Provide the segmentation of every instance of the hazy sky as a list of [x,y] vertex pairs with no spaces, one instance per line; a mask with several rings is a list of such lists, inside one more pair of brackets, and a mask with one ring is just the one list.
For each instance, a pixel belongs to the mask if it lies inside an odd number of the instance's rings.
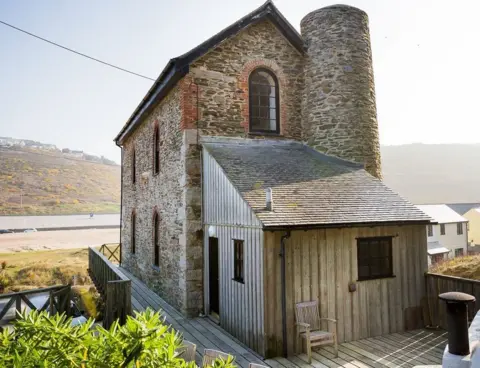
[[[479,100],[480,71],[479,22],[480,1],[380,0],[350,0],[345,3],[361,8],[369,13],[381,144],[424,143],[474,143],[480,141]],[[113,139],[145,94],[153,82],[115,70],[50,45],[0,24],[0,135],[31,139],[103,155],[119,161],[119,149],[113,144]],[[187,51],[262,4],[263,0],[179,0],[175,1],[157,0],[118,1],[114,0],[51,1],[0,0],[0,20],[95,57],[156,79],[169,59]],[[321,0],[276,0],[275,5],[298,30],[301,18],[310,11],[337,2]]]

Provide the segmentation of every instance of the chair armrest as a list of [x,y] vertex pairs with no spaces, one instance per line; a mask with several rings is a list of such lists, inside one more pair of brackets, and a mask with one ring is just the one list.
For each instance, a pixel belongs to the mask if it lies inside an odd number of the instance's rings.
[[320,318],[320,320],[325,320],[329,322],[336,323],[337,323],[337,320],[329,318]]
[[306,331],[310,331],[310,324],[306,323],[296,323],[296,326],[299,327],[300,332],[301,331],[305,330]]

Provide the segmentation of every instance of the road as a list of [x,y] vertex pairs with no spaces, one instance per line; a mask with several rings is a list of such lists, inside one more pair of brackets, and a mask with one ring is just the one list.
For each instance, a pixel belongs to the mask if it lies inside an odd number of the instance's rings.
[[120,214],[98,214],[91,218],[86,214],[82,215],[64,215],[42,216],[0,216],[0,229],[6,229],[45,228],[68,227],[104,226],[109,225],[120,225]]
[[5,253],[26,251],[64,249],[77,248],[85,248],[89,246],[94,246],[106,243],[119,243],[119,229],[89,229],[87,230],[72,230],[44,231],[32,233],[22,233],[0,234],[0,253]]

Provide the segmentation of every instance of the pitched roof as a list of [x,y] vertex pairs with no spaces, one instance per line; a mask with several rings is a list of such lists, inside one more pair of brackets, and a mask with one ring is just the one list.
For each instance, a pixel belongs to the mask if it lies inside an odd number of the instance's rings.
[[464,222],[469,221],[463,217],[456,212],[448,206],[444,204],[437,204],[435,205],[417,205],[418,208],[439,223],[447,223]]
[[480,207],[480,203],[452,203],[448,204],[449,203],[445,204],[448,206],[460,215],[463,215],[473,208],[475,208]]
[[279,11],[274,5],[272,1],[268,0],[261,6],[234,23],[213,36],[188,52],[169,61],[166,66],[114,140],[117,145],[121,145],[125,139],[136,127],[158,102],[160,102],[176,84],[178,81],[188,73],[190,64],[202,56],[228,38],[234,36],[247,27],[251,25],[267,19],[274,24],[277,28],[292,45],[300,52],[304,53],[304,42],[301,36]]
[[[391,190],[379,180],[367,173],[361,165],[322,154],[298,142],[284,141],[251,140],[247,139],[239,140],[205,142],[204,146],[222,168],[228,178],[251,207],[266,228],[345,225],[362,224],[417,222],[428,223],[430,218],[413,205]],[[268,187],[272,188],[273,200],[273,211],[265,210],[265,191]]]

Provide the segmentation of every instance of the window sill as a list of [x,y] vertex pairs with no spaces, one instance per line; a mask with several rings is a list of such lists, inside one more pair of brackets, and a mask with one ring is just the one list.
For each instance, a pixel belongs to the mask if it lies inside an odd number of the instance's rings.
[[275,132],[248,132],[248,135],[251,136],[271,136],[278,137],[282,137],[284,136],[279,133]]
[[367,278],[357,279],[357,282],[368,281],[384,279],[387,279],[396,278],[396,275],[388,275],[390,276],[385,276],[375,277]]
[[244,280],[232,278],[234,279],[231,280],[241,284],[244,284]]

